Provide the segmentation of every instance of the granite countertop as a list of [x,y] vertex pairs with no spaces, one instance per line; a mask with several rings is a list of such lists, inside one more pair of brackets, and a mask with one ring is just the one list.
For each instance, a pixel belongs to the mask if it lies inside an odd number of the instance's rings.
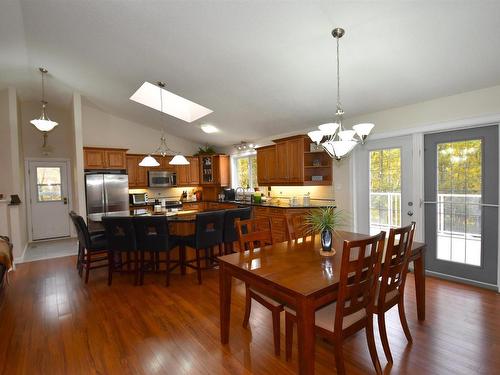
[[215,200],[211,201],[204,201],[206,202],[227,203],[231,203],[239,205],[252,206],[266,207],[277,208],[285,208],[283,209],[292,208],[323,208],[332,206],[336,205],[334,200],[324,200],[310,199],[310,204],[304,205],[299,199],[299,203],[291,206],[289,199],[283,198],[275,198],[270,201],[272,202],[254,203],[246,201],[236,201],[238,200],[230,201],[219,201]]

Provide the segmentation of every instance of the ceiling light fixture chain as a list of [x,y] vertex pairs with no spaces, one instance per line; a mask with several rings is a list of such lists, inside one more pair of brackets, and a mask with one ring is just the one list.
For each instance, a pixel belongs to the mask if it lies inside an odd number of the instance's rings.
[[319,130],[312,131],[308,133],[311,140],[317,144],[322,146],[329,156],[337,160],[341,160],[349,154],[359,142],[363,145],[374,126],[372,123],[366,123],[354,125],[352,130],[345,130],[343,126],[343,121],[344,111],[341,104],[340,87],[340,39],[345,34],[345,30],[341,28],[334,28],[331,34],[336,39],[337,87],[337,99],[335,117],[337,122],[323,124],[319,126]]

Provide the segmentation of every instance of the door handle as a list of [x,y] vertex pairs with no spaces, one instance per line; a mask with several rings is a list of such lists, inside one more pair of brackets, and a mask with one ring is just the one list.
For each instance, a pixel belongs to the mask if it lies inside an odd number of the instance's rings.
[[407,215],[411,217],[411,215],[412,217],[414,213],[413,212],[413,211],[409,211],[408,210]]
[[63,202],[66,206],[68,204],[68,200],[67,197],[65,197],[63,198]]

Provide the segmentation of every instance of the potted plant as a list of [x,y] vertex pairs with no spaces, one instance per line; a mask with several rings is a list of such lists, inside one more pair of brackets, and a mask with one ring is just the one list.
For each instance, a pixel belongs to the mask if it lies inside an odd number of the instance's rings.
[[323,252],[328,252],[332,251],[333,233],[344,221],[344,215],[342,210],[337,210],[335,207],[331,206],[330,207],[315,209],[309,212],[305,219],[305,223],[313,233],[320,233]]

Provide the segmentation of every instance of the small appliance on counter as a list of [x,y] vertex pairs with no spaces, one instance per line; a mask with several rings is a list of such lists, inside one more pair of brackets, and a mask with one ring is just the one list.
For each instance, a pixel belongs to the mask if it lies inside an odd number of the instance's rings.
[[224,190],[223,188],[224,200],[227,201],[232,201],[236,200],[236,196],[235,189],[229,188],[225,188]]
[[132,193],[130,194],[129,195],[129,200],[130,204],[135,205],[147,205],[148,203],[148,197],[147,193]]

